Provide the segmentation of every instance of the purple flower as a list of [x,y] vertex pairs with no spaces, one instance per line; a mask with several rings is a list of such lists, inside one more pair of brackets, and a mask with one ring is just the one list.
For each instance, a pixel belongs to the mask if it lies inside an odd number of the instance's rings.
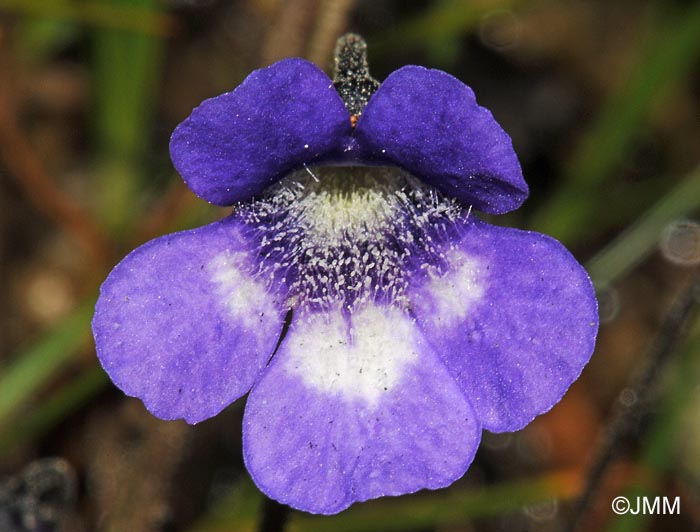
[[[210,225],[157,238],[135,250],[116,266],[102,287],[93,324],[98,357],[115,384],[128,395],[140,398],[156,417],[196,423],[213,416],[249,391],[243,429],[245,463],[258,487],[269,496],[296,508],[317,513],[337,513],[357,501],[447,486],[465,473],[478,447],[482,429],[498,432],[518,430],[558,402],[592,355],[598,323],[595,295],[586,272],[559,242],[541,234],[493,226],[479,220],[471,209],[500,214],[517,208],[529,193],[510,139],[487,110],[477,105],[472,90],[447,73],[410,65],[395,71],[377,88],[366,72],[342,68],[334,83],[314,65],[301,59],[287,59],[252,73],[236,90],[203,102],[175,131],[171,139],[171,159],[191,189],[210,203],[235,206],[231,216]],[[290,308],[289,329],[281,337]]]

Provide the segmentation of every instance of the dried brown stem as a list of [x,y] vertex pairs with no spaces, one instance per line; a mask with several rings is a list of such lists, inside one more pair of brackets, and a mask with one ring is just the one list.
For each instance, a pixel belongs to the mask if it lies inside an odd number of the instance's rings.
[[322,0],[318,13],[314,30],[308,45],[306,57],[311,61],[320,66],[325,67],[331,58],[331,54],[334,48],[337,38],[346,31],[350,13],[355,8],[356,0]]
[[566,529],[569,532],[581,529],[586,513],[595,501],[596,495],[609,468],[620,450],[622,442],[632,434],[639,420],[650,408],[655,390],[654,384],[684,339],[700,308],[700,277],[695,276],[691,281],[687,288],[669,310],[658,333],[644,358],[646,362],[634,380],[632,387],[638,400],[631,406],[619,405],[604,430],[603,436],[587,474],[585,486],[581,495],[575,505]]
[[282,58],[296,56],[302,56],[305,48],[305,38],[317,8],[318,0],[289,0],[282,3],[274,23],[269,27],[261,53],[261,64],[267,65]]
[[[67,233],[74,237],[88,254],[99,263],[103,263],[106,256],[106,238],[102,231],[92,220],[88,212],[83,209],[58,187],[37,156],[28,141],[16,126],[14,118],[6,105],[0,104],[0,162],[14,179],[35,209],[54,222]],[[0,102],[7,102],[7,98],[0,98]]]
[[258,532],[283,532],[289,519],[290,509],[289,507],[266,497],[263,501],[261,509],[261,514],[258,527]]
[[186,185],[179,179],[174,179],[172,184],[162,197],[152,209],[148,216],[138,226],[133,244],[137,245],[145,241],[172,230],[172,226],[178,218],[186,212],[190,206],[197,203],[198,199]]

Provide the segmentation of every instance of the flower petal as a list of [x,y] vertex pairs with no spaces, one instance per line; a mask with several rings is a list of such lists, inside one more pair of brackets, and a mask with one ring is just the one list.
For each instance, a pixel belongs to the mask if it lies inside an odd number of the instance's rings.
[[171,139],[170,150],[173,163],[187,184],[196,194],[210,202],[220,205],[230,205],[250,198],[290,171],[306,163],[311,164],[335,150],[339,150],[351,131],[349,116],[330,79],[312,63],[299,59],[286,59],[252,73],[233,91],[205,101],[184,121],[175,130]]
[[412,308],[419,324],[471,401],[484,427],[495,432],[518,430],[559,401],[567,389],[578,377],[593,352],[598,324],[597,304],[593,288],[587,273],[559,242],[542,234],[492,226],[472,218],[460,227],[460,239],[444,247],[447,268],[424,268],[412,280]]
[[488,110],[478,105],[471,89],[447,73],[416,66],[406,66],[392,73],[382,84],[369,102],[357,124],[356,135],[361,146],[373,157],[387,159],[407,170],[448,195],[487,213],[504,213],[518,208],[529,194],[510,138],[498,124]]
[[249,247],[235,218],[230,218],[193,230],[167,235],[151,241],[135,250],[117,265],[102,286],[93,321],[93,327],[98,357],[114,383],[128,395],[140,398],[154,415],[163,419],[183,418],[192,424],[211,417],[249,390],[253,382],[272,354],[281,331],[285,312],[279,296],[251,273]]
[[434,489],[448,485],[463,475],[472,460],[480,439],[480,428],[471,407],[442,363],[426,342],[410,318],[400,311],[389,307],[368,307],[349,317],[337,310],[326,315],[314,314],[295,319],[278,353],[249,396],[244,419],[244,455],[248,469],[256,483],[268,496],[302,510],[326,514],[339,512],[355,502],[382,496],[409,493],[424,488]]

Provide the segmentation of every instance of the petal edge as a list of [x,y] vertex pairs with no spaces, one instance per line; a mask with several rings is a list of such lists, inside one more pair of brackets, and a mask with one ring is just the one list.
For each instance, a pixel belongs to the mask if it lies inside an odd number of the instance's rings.
[[281,331],[284,315],[280,298],[247,272],[247,244],[230,218],[210,225],[157,238],[136,249],[118,264],[101,287],[92,324],[99,361],[114,383],[128,395],[140,398],[154,415],[162,419],[184,418],[188,423],[196,423],[213,416],[248,391],[271,355]]
[[478,105],[472,89],[446,72],[410,65],[396,70],[382,84],[370,100],[357,124],[356,134],[363,148],[374,157],[392,161],[446,194],[485,212],[499,214],[518,208],[528,196],[528,188],[510,138],[493,117],[490,111]]
[[[414,279],[415,289],[412,303],[418,323],[474,405],[484,428],[494,432],[516,431],[525,426],[535,417],[551,409],[563,396],[571,384],[577,379],[593,353],[598,326],[597,302],[591,281],[584,269],[561,243],[546,235],[491,225],[472,219],[462,225],[461,241],[454,242],[449,272],[435,282],[427,277]],[[438,306],[451,307],[452,313],[435,314],[433,310]]]
[[174,165],[186,183],[199,197],[218,205],[228,205],[251,198],[292,170],[307,164],[311,164],[341,150],[351,131],[349,116],[330,79],[317,67],[308,61],[293,58],[280,61],[268,67],[254,71],[234,90],[202,102],[173,132],[170,143],[170,153]]
[[338,513],[354,503],[378,497],[406,494],[423,489],[437,489],[449,485],[464,474],[472,461],[481,436],[480,424],[470,404],[408,316],[397,310],[377,307],[361,311],[350,319],[339,314],[293,322],[276,356],[251,391],[244,416],[244,456],[247,468],[259,488],[272,498],[301,510],[325,514]]

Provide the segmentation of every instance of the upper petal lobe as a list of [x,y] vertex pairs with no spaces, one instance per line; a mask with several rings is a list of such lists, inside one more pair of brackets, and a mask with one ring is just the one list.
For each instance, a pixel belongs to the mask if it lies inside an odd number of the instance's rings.
[[381,85],[369,102],[358,122],[355,133],[368,158],[388,159],[448,195],[487,213],[503,213],[518,208],[529,194],[510,138],[498,124],[488,110],[478,105],[471,89],[447,73],[416,66],[406,66],[392,73]]
[[281,331],[285,311],[279,294],[253,275],[249,247],[236,219],[232,217],[204,227],[160,237],[138,248],[117,265],[102,286],[93,321],[93,327],[98,357],[115,384],[128,395],[139,397],[153,414],[163,419],[184,419],[192,423],[211,417],[249,390],[254,380],[271,356]]
[[171,139],[170,150],[173,163],[189,187],[199,196],[214,204],[227,205],[250,198],[286,174],[306,163],[310,164],[334,151],[339,151],[351,132],[349,116],[340,97],[327,76],[313,64],[300,59],[286,59],[252,73],[233,91],[202,102],[175,130]]
[[459,227],[460,238],[443,248],[446,264],[442,269],[426,268],[413,277],[412,307],[419,324],[473,404],[485,428],[496,432],[518,430],[559,401],[567,389],[578,377],[593,352],[598,324],[597,305],[593,288],[587,273],[561,244],[552,238],[537,233],[492,226],[472,218]]

